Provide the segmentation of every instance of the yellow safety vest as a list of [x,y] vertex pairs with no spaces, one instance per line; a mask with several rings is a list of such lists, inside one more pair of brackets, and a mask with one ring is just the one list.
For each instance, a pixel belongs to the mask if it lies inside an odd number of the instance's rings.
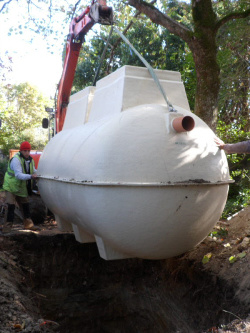
[[[14,172],[10,167],[10,163],[12,159],[8,162],[8,166],[4,179],[3,189],[14,194],[15,195],[22,197],[28,197],[27,182],[26,180],[20,180],[15,177],[15,173]],[[13,158],[18,158],[21,163],[22,167],[22,172],[26,174],[25,167],[24,162],[25,164],[25,159],[21,156],[20,152],[16,153]],[[34,161],[32,157],[30,157],[31,160],[29,174],[33,174],[34,170]]]

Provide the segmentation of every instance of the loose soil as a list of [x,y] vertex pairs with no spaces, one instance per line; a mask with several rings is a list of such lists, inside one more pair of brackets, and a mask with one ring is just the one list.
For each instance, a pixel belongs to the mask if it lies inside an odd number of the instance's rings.
[[140,332],[157,333],[176,333],[235,332],[250,333],[250,207],[246,207],[228,221],[219,221],[214,229],[212,234],[191,251],[178,257],[158,261],[135,259],[130,259],[115,261],[106,261],[100,258],[95,244],[81,244],[76,242],[73,234],[60,232],[55,222],[50,216],[40,225],[41,231],[35,232],[22,230],[22,221],[17,217],[12,232],[6,235],[0,234],[0,333],[19,332],[26,332],[30,333],[43,332],[80,333],[85,332],[136,333]]

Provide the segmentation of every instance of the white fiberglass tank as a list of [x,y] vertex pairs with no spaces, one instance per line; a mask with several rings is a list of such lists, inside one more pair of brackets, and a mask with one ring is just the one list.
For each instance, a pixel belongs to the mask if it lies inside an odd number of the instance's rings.
[[[214,142],[215,135],[203,121],[190,112],[183,84],[179,73],[168,71],[155,71],[170,101],[174,105],[176,112],[170,112],[161,94],[147,70],[139,67],[125,66],[109,76],[99,81],[96,88],[90,87],[72,96],[63,130],[48,143],[40,160],[38,169],[40,193],[45,203],[54,214],[59,225],[64,230],[70,229],[74,231],[76,239],[81,242],[96,242],[102,258],[109,260],[136,257],[147,259],[162,259],[176,256],[192,248],[204,239],[220,217],[227,198],[229,179],[227,160],[224,152],[218,149]],[[192,130],[177,132],[174,125],[175,119],[191,119],[195,125]]]

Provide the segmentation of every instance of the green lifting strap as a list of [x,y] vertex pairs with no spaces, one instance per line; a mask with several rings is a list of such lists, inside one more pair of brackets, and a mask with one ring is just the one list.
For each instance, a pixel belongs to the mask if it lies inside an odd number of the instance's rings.
[[113,27],[112,25],[109,33],[108,40],[107,39],[106,44],[100,60],[100,63],[98,67],[94,78],[93,85],[94,87],[96,84],[96,82],[98,78],[101,66],[103,62],[107,49],[109,42],[113,31]]
[[114,26],[115,31],[120,35],[120,36],[129,46],[139,58],[142,61],[149,71],[156,84],[160,90],[167,104],[170,113],[171,112],[178,112],[170,102],[167,97],[164,90],[163,89],[161,84],[153,69],[150,65],[140,54],[133,46],[125,36]]

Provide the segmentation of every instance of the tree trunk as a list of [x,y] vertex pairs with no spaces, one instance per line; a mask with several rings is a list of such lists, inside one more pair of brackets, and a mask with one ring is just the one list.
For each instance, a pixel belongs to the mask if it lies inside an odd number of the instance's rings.
[[218,111],[218,100],[220,84],[220,77],[219,79],[220,70],[216,58],[217,54],[215,42],[215,37],[214,40],[211,40],[212,48],[211,45],[206,45],[200,40],[196,40],[189,44],[191,50],[193,55],[195,64],[197,81],[195,99],[195,108],[194,113],[206,122],[207,125],[214,129],[216,128],[217,117]]
[[219,19],[214,12],[212,4],[212,0],[191,0],[193,26],[192,30],[183,24],[176,21],[147,2],[142,0],[128,0],[128,4],[132,6],[149,17],[151,21],[164,27],[170,32],[184,40],[188,45],[192,52],[194,59],[197,78],[197,83],[195,101],[195,108],[194,112],[201,118],[211,127],[215,130],[216,126],[218,109],[218,100],[220,85],[220,69],[217,62],[217,56],[216,35],[220,27],[227,22],[233,19],[248,17],[250,14],[250,9],[240,12],[232,12]]
[[213,10],[211,0],[192,0],[193,31],[161,12],[158,9],[142,0],[128,0],[129,4],[145,14],[150,18],[152,22],[159,24],[166,28],[172,33],[183,39],[188,45],[192,52],[194,59],[197,78],[197,83],[195,101],[195,108],[194,112],[210,126],[215,129],[217,117],[217,107],[220,83],[219,80],[219,67],[216,60],[217,53],[216,40],[216,16]]
[[220,70],[217,61],[216,28],[216,16],[213,10],[211,0],[192,0],[192,13],[194,24],[194,31],[193,36],[188,43],[193,55],[195,64],[197,80],[195,103],[195,108],[194,112],[208,124],[211,128],[215,129],[217,120],[218,108],[218,100],[220,84],[220,78],[219,80]]

